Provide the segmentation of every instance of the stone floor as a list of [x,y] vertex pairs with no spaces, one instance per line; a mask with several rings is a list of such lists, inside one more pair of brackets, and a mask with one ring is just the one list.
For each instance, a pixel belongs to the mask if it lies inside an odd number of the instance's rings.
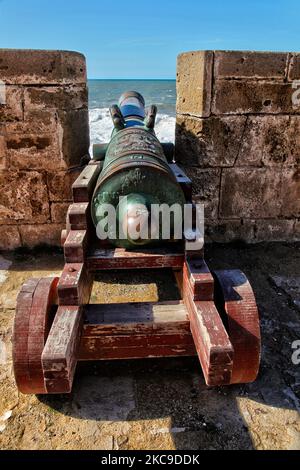
[[[59,253],[3,254],[0,261],[0,449],[242,449],[300,449],[300,365],[293,365],[292,358],[292,342],[300,339],[300,245],[270,244],[251,246],[208,246],[206,252],[206,260],[211,268],[242,268],[252,282],[260,310],[263,344],[261,369],[258,380],[254,384],[209,389],[205,386],[197,358],[170,359],[82,364],[78,367],[73,393],[69,396],[25,396],[18,393],[14,384],[11,360],[11,336],[16,296],[22,283],[30,276],[47,276],[61,272],[63,260]],[[121,278],[105,275],[94,286],[93,299],[104,302],[166,299],[178,297],[172,273],[165,272],[159,280],[150,272],[139,276],[126,273]]]

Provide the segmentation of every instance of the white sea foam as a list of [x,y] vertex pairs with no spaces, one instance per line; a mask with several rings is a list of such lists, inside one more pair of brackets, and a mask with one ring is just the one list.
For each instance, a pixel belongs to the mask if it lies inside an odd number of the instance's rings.
[[108,142],[112,131],[112,122],[108,108],[97,108],[89,110],[90,134],[91,144],[98,143]]
[[[90,132],[91,144],[98,143],[109,142],[112,130],[112,123],[109,111],[109,108],[96,108],[89,110]],[[161,142],[174,142],[175,138],[175,117],[171,116],[167,114],[161,114],[157,114],[155,130],[158,138]]]
[[171,116],[167,114],[158,114],[157,116],[155,129],[158,139],[162,142],[175,142],[175,125],[176,121],[175,117]]

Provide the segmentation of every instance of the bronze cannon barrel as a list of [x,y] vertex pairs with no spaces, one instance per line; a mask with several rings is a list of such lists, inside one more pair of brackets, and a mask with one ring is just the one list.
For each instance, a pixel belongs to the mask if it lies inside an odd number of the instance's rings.
[[[102,171],[97,182],[93,197],[92,209],[92,217],[96,227],[104,223],[103,204],[110,204],[115,208],[119,224],[125,232],[133,221],[135,212],[140,216],[144,214],[142,218],[142,225],[151,224],[154,232],[158,234],[156,239],[138,237],[134,240],[127,234],[126,238],[120,239],[120,232],[112,237],[109,225],[107,229],[108,238],[114,245],[130,248],[143,244],[153,244],[161,239],[161,221],[151,221],[151,205],[157,205],[166,204],[171,207],[175,203],[182,207],[185,201],[183,193],[174,175],[169,166],[162,146],[156,136],[153,128],[155,121],[156,107],[152,106],[146,115],[144,107],[144,99],[136,92],[127,92],[119,99],[119,106],[113,106],[111,111],[114,127],[110,143],[104,148],[105,154]],[[126,196],[126,204],[119,202]],[[154,222],[157,226],[153,228]]]

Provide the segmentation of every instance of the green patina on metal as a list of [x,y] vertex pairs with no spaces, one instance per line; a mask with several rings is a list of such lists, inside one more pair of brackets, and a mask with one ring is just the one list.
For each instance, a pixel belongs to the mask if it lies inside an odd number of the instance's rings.
[[[136,111],[134,105],[128,102],[132,96],[129,91],[125,96],[125,104],[120,110],[117,106],[113,106],[112,117],[115,125],[110,143],[106,146],[97,146],[95,150],[96,157],[102,160],[105,154],[102,171],[97,182],[93,197],[92,216],[95,226],[102,223],[105,218],[103,214],[103,204],[111,204],[117,211],[118,222],[126,221],[127,215],[132,213],[135,206],[139,208],[143,207],[148,210],[148,217],[150,222],[151,204],[166,204],[170,206],[177,203],[182,207],[185,202],[184,195],[169,166],[162,146],[156,136],[153,128],[148,126],[154,126],[155,118],[153,107],[150,108],[150,116],[143,117],[144,104],[143,99],[139,99],[135,91],[133,99],[138,102],[141,108]],[[159,243],[162,237],[161,219],[157,228],[158,234],[158,240],[140,238],[133,241],[130,237],[120,238],[119,231],[115,236],[112,227],[107,226],[108,238],[114,245],[127,248],[133,248],[142,245]],[[127,196],[127,205],[120,204],[120,199]],[[175,215],[172,220],[171,229],[172,234],[174,225],[177,221]],[[126,116],[126,111],[132,115]]]

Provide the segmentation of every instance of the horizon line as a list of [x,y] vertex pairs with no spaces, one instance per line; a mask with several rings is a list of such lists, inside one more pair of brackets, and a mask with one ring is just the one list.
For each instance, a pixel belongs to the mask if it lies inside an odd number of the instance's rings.
[[103,81],[107,80],[116,81],[126,81],[130,80],[139,81],[169,81],[173,80],[176,81],[176,80],[175,76],[174,78],[93,78],[88,77],[87,80],[92,80]]

